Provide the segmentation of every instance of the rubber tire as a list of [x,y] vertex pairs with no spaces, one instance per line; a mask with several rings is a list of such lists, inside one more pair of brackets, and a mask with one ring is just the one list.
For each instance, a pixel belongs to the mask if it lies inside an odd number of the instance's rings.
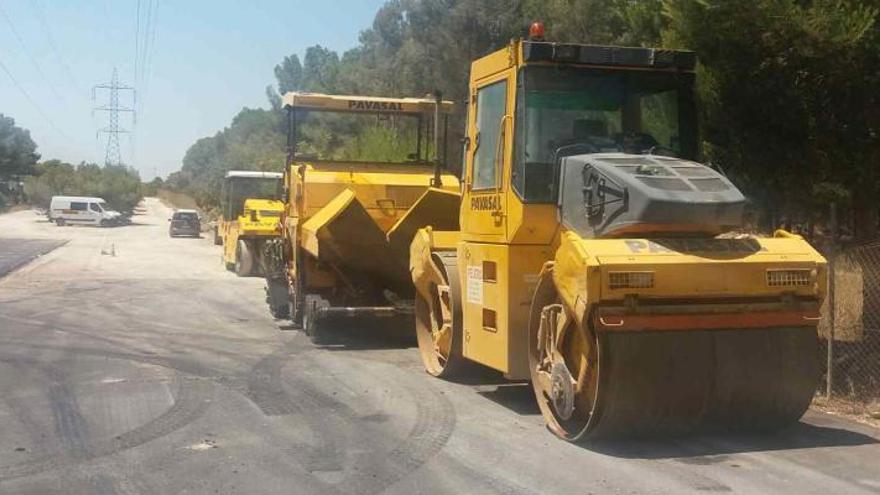
[[108,226],[109,224],[107,220],[105,219],[101,219],[99,222],[99,226],[103,228],[109,227]]
[[213,232],[213,243],[215,246],[219,246],[223,244],[223,240],[221,236],[219,235],[219,231],[217,227],[214,227]]
[[64,219],[62,218],[57,218],[55,222],[57,226],[62,227],[66,225],[66,223]]
[[270,312],[275,319],[289,319],[291,306],[289,300],[289,296],[287,284],[282,281],[275,279],[267,279],[266,294],[266,301],[269,306]]
[[255,263],[254,254],[249,243],[244,240],[239,240],[237,244],[234,268],[235,273],[240,277],[250,277],[254,272],[254,267]]

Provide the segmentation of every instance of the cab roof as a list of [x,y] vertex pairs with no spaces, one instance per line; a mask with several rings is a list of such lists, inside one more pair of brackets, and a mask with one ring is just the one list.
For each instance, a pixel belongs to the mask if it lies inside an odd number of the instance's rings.
[[262,199],[250,198],[245,200],[244,204],[246,208],[253,208],[265,210],[283,210],[284,205],[281,201],[268,199]]
[[696,64],[696,54],[691,51],[656,48],[627,47],[523,40],[522,45],[522,58],[525,63],[534,62],[546,62],[598,66],[661,69],[671,69],[685,71],[693,71]]
[[[283,104],[285,108],[341,112],[378,113],[395,114],[429,114],[434,112],[435,100],[431,98],[397,98],[327,94],[300,92],[288,92],[283,97]],[[453,109],[453,102],[444,100],[441,105],[441,113],[451,113]]]
[[279,172],[249,171],[234,171],[228,171],[225,176],[227,178],[276,178],[281,179],[283,176],[283,174]]

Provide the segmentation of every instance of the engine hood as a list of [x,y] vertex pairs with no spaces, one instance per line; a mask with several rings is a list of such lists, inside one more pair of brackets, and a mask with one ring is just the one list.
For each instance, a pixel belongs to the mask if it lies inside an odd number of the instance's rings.
[[714,235],[741,225],[746,199],[727,178],[707,166],[687,160],[662,156],[615,153],[602,153],[564,157],[560,171],[559,208],[562,224],[585,238],[610,237],[637,234],[703,234]]

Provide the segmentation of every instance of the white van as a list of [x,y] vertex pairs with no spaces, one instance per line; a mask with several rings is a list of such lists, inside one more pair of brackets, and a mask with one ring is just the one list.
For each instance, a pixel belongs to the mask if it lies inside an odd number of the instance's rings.
[[50,208],[48,214],[50,221],[54,221],[59,226],[78,223],[105,226],[116,224],[120,217],[120,213],[108,208],[104,199],[95,197],[55,196],[51,199]]

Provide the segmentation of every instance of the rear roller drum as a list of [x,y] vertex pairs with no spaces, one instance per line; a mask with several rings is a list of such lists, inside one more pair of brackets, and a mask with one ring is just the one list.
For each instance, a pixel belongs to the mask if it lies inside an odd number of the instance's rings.
[[421,357],[426,371],[434,377],[450,378],[462,374],[466,369],[468,364],[462,355],[463,339],[460,286],[455,259],[450,257],[435,256],[434,261],[441,270],[443,280],[430,284],[430,301],[417,292],[415,302],[416,332]]

